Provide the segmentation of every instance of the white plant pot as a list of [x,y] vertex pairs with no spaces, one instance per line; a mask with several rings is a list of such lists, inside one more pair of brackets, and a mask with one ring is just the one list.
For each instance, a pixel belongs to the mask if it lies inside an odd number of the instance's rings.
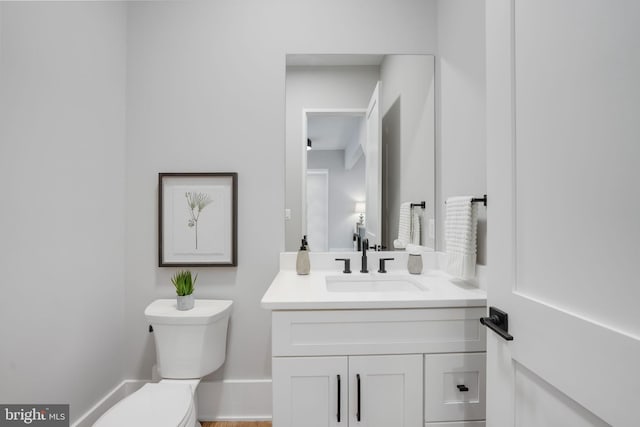
[[181,296],[177,296],[177,309],[181,311],[191,310],[194,306],[194,298],[193,294],[188,294],[190,295]]

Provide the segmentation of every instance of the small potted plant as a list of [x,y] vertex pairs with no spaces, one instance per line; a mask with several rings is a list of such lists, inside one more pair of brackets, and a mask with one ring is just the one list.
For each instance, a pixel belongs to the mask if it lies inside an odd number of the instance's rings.
[[192,309],[194,306],[194,298],[193,296],[194,286],[197,279],[197,273],[193,279],[190,270],[182,270],[175,273],[171,280],[176,289],[177,297],[177,309],[183,311]]

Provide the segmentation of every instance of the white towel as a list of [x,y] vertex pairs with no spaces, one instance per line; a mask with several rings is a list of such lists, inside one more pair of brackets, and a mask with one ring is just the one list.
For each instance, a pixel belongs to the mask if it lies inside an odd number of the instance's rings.
[[420,245],[421,229],[420,219],[420,215],[417,208],[414,208],[411,214],[410,233],[410,243],[416,245]]
[[410,203],[406,202],[401,204],[400,209],[399,215],[399,219],[398,238],[393,242],[394,248],[399,249],[404,249],[411,239],[411,229],[410,225],[411,217],[411,210]]
[[402,249],[406,248],[407,244],[414,244],[419,245],[420,243],[421,230],[420,223],[420,217],[419,213],[413,210],[409,201],[401,204],[400,208],[399,219],[398,238],[393,243],[395,249]]
[[477,216],[476,207],[472,202],[472,197],[468,196],[448,198],[446,204],[445,236],[446,248],[448,259],[446,271],[450,274],[463,279],[471,278],[475,276],[475,271],[477,247]]

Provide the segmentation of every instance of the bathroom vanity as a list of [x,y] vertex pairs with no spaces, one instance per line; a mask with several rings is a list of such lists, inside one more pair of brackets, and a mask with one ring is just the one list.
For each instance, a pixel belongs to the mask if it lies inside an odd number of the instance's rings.
[[[455,280],[437,269],[438,253],[432,253],[426,258],[427,269],[420,275],[411,275],[401,269],[389,268],[388,273],[358,273],[344,274],[334,258],[351,256],[353,265],[358,264],[357,254],[312,254],[312,272],[307,276],[298,276],[293,268],[295,254],[284,253],[281,257],[281,269],[262,299],[262,307],[272,311],[273,413],[274,427],[319,426],[371,426],[484,427],[485,409],[485,329],[478,320],[486,314],[486,293],[472,284]],[[392,253],[399,265],[406,265],[405,253]],[[377,258],[391,254],[375,253],[369,258],[370,267],[377,264]]]

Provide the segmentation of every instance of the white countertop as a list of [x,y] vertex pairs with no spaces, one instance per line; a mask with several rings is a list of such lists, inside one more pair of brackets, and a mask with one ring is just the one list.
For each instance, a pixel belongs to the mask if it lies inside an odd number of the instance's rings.
[[365,274],[355,271],[350,274],[344,274],[337,270],[312,270],[309,275],[297,275],[295,270],[283,269],[276,276],[261,301],[261,306],[268,310],[337,309],[381,309],[414,308],[473,307],[486,306],[486,292],[469,282],[458,280],[439,270],[426,270],[420,275],[413,275],[401,270],[389,270],[385,277],[404,277],[417,282],[427,290],[417,292],[397,292],[393,291],[375,292],[328,292],[325,277],[336,276],[352,279],[380,276],[386,275],[376,272]]

